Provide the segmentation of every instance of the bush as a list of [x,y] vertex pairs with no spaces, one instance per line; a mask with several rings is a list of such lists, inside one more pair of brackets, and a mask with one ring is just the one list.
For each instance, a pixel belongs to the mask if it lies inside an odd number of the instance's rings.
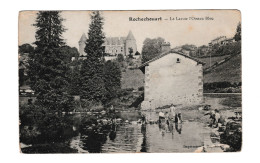
[[72,128],[72,123],[70,119],[68,119],[62,118],[62,115],[61,115],[56,112],[51,112],[47,109],[44,107],[37,105],[32,104],[30,105],[20,106],[20,115],[19,113],[20,121],[20,138],[21,142],[32,144],[42,143],[49,142],[62,142],[68,138],[64,135],[64,129],[67,128]]
[[117,59],[118,62],[123,62],[124,60],[124,56],[122,54],[118,54]]
[[100,111],[104,109],[104,108],[101,102],[90,101],[82,99],[81,102],[82,111]]
[[224,132],[221,136],[220,142],[226,144],[230,145],[230,150],[228,151],[233,152],[239,151],[241,150],[242,140],[241,124],[240,124],[233,122],[229,122],[226,126],[226,130]]

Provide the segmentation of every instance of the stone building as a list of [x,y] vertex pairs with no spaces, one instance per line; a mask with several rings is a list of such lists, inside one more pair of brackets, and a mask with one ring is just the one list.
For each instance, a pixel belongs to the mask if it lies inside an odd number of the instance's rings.
[[193,105],[200,104],[203,100],[203,63],[189,56],[187,56],[182,53],[171,50],[168,45],[168,49],[164,51],[157,57],[143,64],[139,67],[145,75],[144,100],[141,105],[142,109],[153,109],[164,106],[172,104],[177,105]]
[[[127,36],[128,37],[107,37],[103,40],[105,41],[103,45],[104,47],[105,53],[109,55],[110,56],[106,57],[109,61],[112,58],[117,58],[115,57],[119,54],[123,54],[124,56],[128,56],[129,54],[129,48],[132,48],[133,50],[132,56],[133,54],[134,56],[137,50],[137,47],[135,38],[132,32],[130,30]],[[80,56],[84,56],[88,55],[84,52],[85,45],[87,38],[85,34],[82,34],[82,35],[78,43],[79,43],[79,50]]]
[[226,36],[221,36],[219,37],[218,37],[212,40],[209,44],[209,46],[212,46],[216,44],[221,44],[222,41],[226,40]]
[[105,49],[105,53],[106,53],[112,56],[117,56],[119,54],[123,54],[124,56],[128,56],[129,54],[129,48],[132,48],[133,50],[132,56],[133,55],[136,53],[137,49],[136,41],[134,36],[132,32],[130,30],[127,36],[128,37],[109,37],[105,38],[105,44],[104,42]]

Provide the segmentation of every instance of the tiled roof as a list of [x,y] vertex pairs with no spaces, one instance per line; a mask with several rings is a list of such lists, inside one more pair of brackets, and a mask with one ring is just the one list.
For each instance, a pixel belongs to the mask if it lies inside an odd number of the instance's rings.
[[169,50],[171,51],[164,52],[162,53],[158,56],[142,64],[139,68],[142,68],[149,65],[149,63],[150,63],[163,57],[169,54],[174,53],[178,54],[190,59],[195,61],[200,64],[204,65],[205,63],[200,61],[197,59],[186,55],[180,52],[175,51],[173,50]]
[[103,44],[108,45],[120,45],[124,44],[125,40],[125,37],[108,37],[105,39],[105,43]]

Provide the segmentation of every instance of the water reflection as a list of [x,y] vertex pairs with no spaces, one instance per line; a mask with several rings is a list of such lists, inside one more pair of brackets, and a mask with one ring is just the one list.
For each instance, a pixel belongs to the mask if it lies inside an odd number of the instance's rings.
[[146,124],[142,124],[141,128],[141,132],[143,136],[142,145],[141,143],[141,148],[140,152],[147,152],[147,142],[146,138],[147,140],[146,135]]
[[182,124],[180,123],[175,123],[175,128],[178,133],[181,134],[182,130]]
[[172,121],[160,123],[151,120],[158,119],[158,113],[152,112],[144,113],[146,116],[147,124],[141,123],[141,113],[137,112],[123,112],[117,116],[119,123],[109,123],[109,119],[104,119],[104,121],[99,121],[95,118],[81,114],[73,115],[66,117],[72,120],[72,125],[64,129],[63,133],[70,137],[70,147],[77,150],[79,152],[99,153],[128,152],[126,153],[133,152],[194,152],[195,147],[204,146],[204,140],[209,136],[209,132],[202,123],[194,122],[175,123]]
[[112,125],[111,128],[111,132],[110,130],[109,136],[110,140],[113,140],[111,141],[115,140],[116,136],[116,125]]

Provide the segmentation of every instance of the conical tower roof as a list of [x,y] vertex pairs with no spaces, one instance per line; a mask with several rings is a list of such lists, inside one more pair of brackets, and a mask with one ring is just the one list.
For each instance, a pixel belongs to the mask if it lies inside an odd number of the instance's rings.
[[127,40],[135,40],[135,39],[131,30],[130,30],[126,39]]
[[83,33],[79,41],[80,42],[86,42],[87,38],[85,34],[86,33]]

